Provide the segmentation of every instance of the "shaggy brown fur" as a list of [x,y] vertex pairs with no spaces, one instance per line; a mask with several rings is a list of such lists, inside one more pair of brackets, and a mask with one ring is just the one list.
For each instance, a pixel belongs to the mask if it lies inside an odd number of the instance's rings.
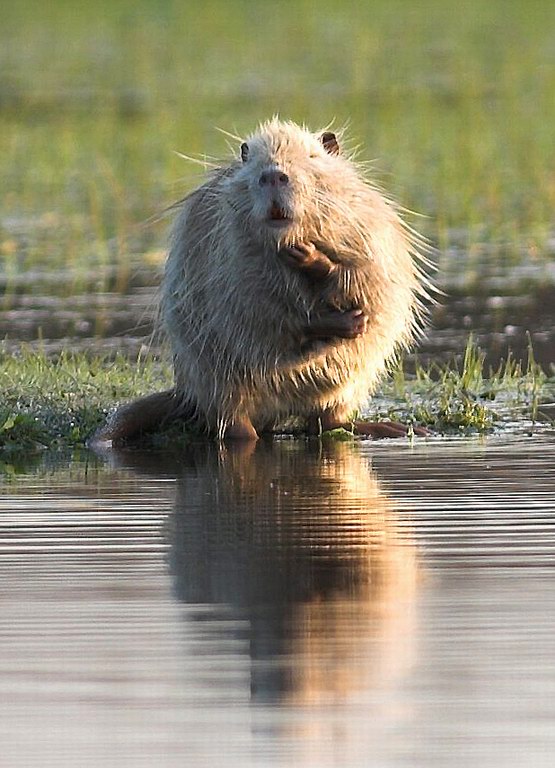
[[422,316],[420,300],[425,294],[426,282],[420,271],[417,240],[404,225],[395,206],[371,185],[355,162],[340,151],[335,135],[329,132],[314,134],[295,124],[274,119],[261,125],[241,146],[240,158],[212,171],[204,184],[184,199],[174,229],[162,291],[162,315],[173,350],[176,382],[171,414],[191,410],[219,437],[255,437],[257,431],[293,415],[320,422],[326,429],[346,419],[349,413],[363,404],[394,355],[413,340]]

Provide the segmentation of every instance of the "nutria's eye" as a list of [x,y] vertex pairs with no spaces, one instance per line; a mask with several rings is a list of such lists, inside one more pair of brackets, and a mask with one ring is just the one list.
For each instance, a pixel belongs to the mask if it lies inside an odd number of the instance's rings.
[[241,156],[242,162],[246,162],[248,158],[249,152],[249,148],[247,143],[242,143],[240,149]]
[[339,145],[337,141],[336,135],[332,132],[325,132],[321,135],[320,140],[325,150],[330,154],[334,155],[339,153]]

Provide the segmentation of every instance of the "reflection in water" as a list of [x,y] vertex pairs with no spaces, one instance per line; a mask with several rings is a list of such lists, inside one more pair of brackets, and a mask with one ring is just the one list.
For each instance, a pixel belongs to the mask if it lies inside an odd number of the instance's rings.
[[[407,662],[407,646],[413,619],[411,607],[416,571],[414,552],[400,542],[392,510],[374,475],[353,446],[340,443],[323,448],[317,444],[307,451],[291,443],[260,444],[252,453],[238,452],[208,456],[205,466],[180,478],[173,522],[171,560],[178,598],[186,602],[215,603],[240,608],[248,623],[248,636],[252,666],[252,690],[254,697],[274,701],[283,696],[309,702],[347,694],[355,687],[366,687],[372,679],[382,680],[400,671]],[[360,669],[361,644],[374,647],[372,665]]]
[[[177,598],[184,603],[223,606],[244,621],[239,635],[248,642],[251,667],[251,695],[255,701],[276,702],[282,700],[315,703],[347,697],[354,689],[383,684],[400,674],[409,664],[412,652],[416,571],[415,551],[399,534],[393,510],[367,460],[361,458],[356,445],[341,443],[328,444],[275,441],[242,448],[195,447],[178,477],[175,507],[168,526],[169,558]],[[124,461],[134,458],[135,467],[145,461],[156,472],[148,456],[129,453]],[[196,621],[213,620],[211,612],[201,612]]]
[[110,467],[90,459],[64,467],[48,462],[34,474],[11,478],[0,491],[0,766],[12,768],[215,768],[337,768],[412,768],[431,765],[439,768],[551,766],[555,749],[555,589],[555,472],[553,435],[547,430],[534,438],[373,443],[319,445],[315,442],[278,441],[241,452],[200,445],[175,458],[130,452],[109,455]]

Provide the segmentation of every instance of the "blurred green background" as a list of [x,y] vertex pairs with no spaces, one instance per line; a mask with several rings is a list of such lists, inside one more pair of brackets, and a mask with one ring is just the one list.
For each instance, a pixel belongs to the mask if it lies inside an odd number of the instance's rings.
[[200,168],[179,158],[172,150],[220,157],[229,152],[226,139],[215,126],[243,135],[274,112],[318,128],[332,121],[344,125],[364,159],[375,160],[375,178],[406,207],[424,215],[410,221],[438,246],[444,262],[458,252],[479,253],[484,244],[499,251],[499,258],[542,259],[550,251],[555,200],[555,2],[534,0],[464,0],[460,2],[385,0],[364,3],[296,0],[209,0],[202,2],[104,0],[45,3],[32,0],[4,5],[0,30],[0,176],[3,182],[0,215],[0,258],[7,274],[52,267],[93,268],[139,260],[154,263],[162,257],[168,222],[142,225],[198,182]]

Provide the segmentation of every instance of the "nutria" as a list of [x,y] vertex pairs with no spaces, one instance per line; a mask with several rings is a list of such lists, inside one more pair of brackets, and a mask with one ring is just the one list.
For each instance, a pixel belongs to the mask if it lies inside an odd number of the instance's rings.
[[[353,411],[363,404],[398,351],[411,343],[420,328],[427,283],[420,268],[419,238],[405,226],[396,207],[366,179],[359,165],[340,149],[336,135],[328,130],[315,134],[295,124],[274,118],[260,126],[240,147],[238,157],[212,171],[205,182],[182,201],[173,233],[162,289],[162,317],[173,351],[176,388],[123,407],[100,433],[98,439],[113,440],[155,425],[165,417],[193,414],[219,437],[256,438],[257,432],[292,416],[305,418],[311,431],[343,425]],[[402,435],[400,426],[363,424],[357,423],[359,433]]]

